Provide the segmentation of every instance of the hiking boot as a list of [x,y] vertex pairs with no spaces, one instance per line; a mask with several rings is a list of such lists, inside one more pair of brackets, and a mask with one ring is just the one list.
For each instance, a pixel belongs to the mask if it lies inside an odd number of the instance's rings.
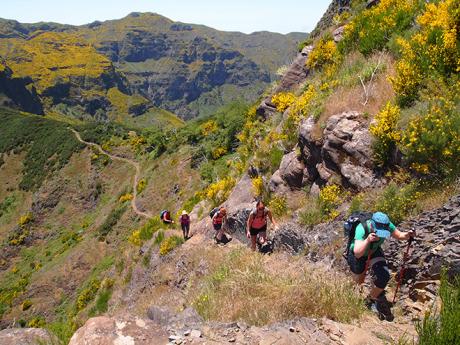
[[377,301],[377,309],[380,315],[381,314],[384,318],[385,320],[390,322],[394,320],[394,315],[392,314],[391,307],[390,303],[386,300],[385,296],[380,296],[380,297]]

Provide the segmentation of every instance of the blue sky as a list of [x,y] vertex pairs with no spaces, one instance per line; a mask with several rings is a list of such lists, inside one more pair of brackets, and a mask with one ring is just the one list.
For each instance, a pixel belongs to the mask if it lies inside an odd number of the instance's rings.
[[89,23],[98,20],[117,19],[125,16],[131,12],[155,12],[174,20],[190,23],[207,25],[220,30],[250,32],[265,30],[284,33],[296,31],[307,32],[312,30],[332,0],[189,0],[0,0],[0,17],[30,23],[41,21],[51,21],[77,25]]

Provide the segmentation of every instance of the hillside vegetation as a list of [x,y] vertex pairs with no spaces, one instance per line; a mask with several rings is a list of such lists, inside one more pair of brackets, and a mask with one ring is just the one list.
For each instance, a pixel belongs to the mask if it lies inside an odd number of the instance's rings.
[[[457,256],[456,206],[443,206],[450,197],[459,194],[460,122],[460,44],[459,33],[460,6],[458,1],[386,0],[372,2],[357,0],[342,2],[340,14],[335,1],[313,35],[303,43],[303,66],[289,66],[306,71],[304,80],[291,89],[282,89],[283,81],[268,87],[275,69],[285,63],[286,53],[264,44],[265,50],[252,50],[264,41],[282,39],[269,33],[220,33],[205,27],[173,22],[159,15],[134,13],[124,19],[76,27],[53,24],[16,24],[4,20],[0,26],[1,41],[10,42],[5,67],[26,66],[40,94],[46,94],[48,86],[59,92],[62,83],[81,83],[70,91],[107,104],[95,111],[96,118],[114,120],[95,123],[76,113],[74,105],[48,103],[46,117],[0,108],[0,179],[12,180],[0,197],[0,262],[0,327],[11,325],[50,329],[63,345],[92,316],[132,313],[141,319],[155,307],[167,308],[172,315],[192,307],[203,320],[203,342],[213,332],[237,332],[243,335],[245,326],[263,326],[265,334],[280,328],[290,334],[291,323],[304,316],[315,332],[324,330],[327,318],[371,333],[383,343],[425,344],[458,342],[458,267],[437,267]],[[396,225],[418,228],[416,263],[412,261],[395,305],[395,322],[381,322],[364,310],[364,295],[355,288],[341,260],[343,250],[342,223],[353,211],[385,211]],[[268,233],[276,239],[275,253],[266,257],[245,248],[245,223],[255,199],[263,198],[281,227]],[[84,62],[74,61],[56,71],[17,58],[24,49],[50,49],[56,59],[64,51],[83,50],[99,68],[94,70],[108,86],[83,86],[94,77],[79,69]],[[208,215],[212,208],[226,203],[233,241],[225,246],[214,245]],[[176,220],[184,209],[192,216],[192,238],[184,241],[178,224],[162,224],[158,214],[167,208]],[[148,106],[135,117],[123,116],[133,108],[141,108],[147,99],[188,119],[194,116],[193,108],[204,106],[200,117],[184,122],[168,111]],[[391,273],[395,276],[402,254],[400,249],[388,248]],[[264,99],[238,97],[255,85],[266,88]],[[78,142],[68,126],[78,131],[84,141],[100,144],[102,151]],[[140,179],[133,183],[134,169],[125,159],[139,163]],[[339,332],[338,341],[330,334],[331,343],[350,338]],[[134,211],[132,203],[149,216],[144,218]],[[439,301],[444,307],[424,314]],[[146,75],[155,75],[158,84],[146,80]],[[395,283],[392,279],[387,291],[394,292]],[[259,117],[261,106],[270,110]],[[125,160],[111,160],[107,153]],[[450,238],[438,238],[443,230]],[[219,95],[217,104],[208,100]],[[80,46],[75,37],[85,38]]]

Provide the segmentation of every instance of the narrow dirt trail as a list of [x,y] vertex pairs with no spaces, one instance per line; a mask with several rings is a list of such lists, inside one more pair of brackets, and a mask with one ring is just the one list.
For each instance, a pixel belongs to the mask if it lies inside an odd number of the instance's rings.
[[138,209],[136,202],[137,198],[137,187],[141,171],[140,172],[140,167],[139,163],[130,159],[113,155],[112,155],[104,150],[102,148],[99,144],[94,143],[85,141],[81,138],[80,133],[72,128],[68,128],[73,132],[76,137],[78,141],[88,146],[94,147],[101,153],[111,158],[111,159],[121,161],[129,164],[134,167],[136,172],[134,176],[133,183],[132,188],[133,186],[133,198],[131,201],[131,206],[134,212],[138,215],[149,219],[153,217],[150,213],[144,212]]

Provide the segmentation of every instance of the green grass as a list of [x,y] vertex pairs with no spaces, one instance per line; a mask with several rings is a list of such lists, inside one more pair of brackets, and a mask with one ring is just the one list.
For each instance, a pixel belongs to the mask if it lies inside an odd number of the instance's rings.
[[84,147],[78,142],[75,137],[68,129],[67,124],[52,120],[46,119],[40,116],[24,114],[5,108],[0,108],[0,121],[2,124],[0,128],[0,153],[7,153],[13,151],[15,154],[26,150],[26,156],[24,160],[23,177],[20,183],[20,187],[25,190],[34,190],[41,186],[43,182],[50,173],[63,167],[69,160],[73,153]]
[[441,283],[439,293],[442,302],[442,306],[439,311],[434,307],[430,312],[426,313],[423,321],[417,324],[416,328],[419,338],[418,345],[447,345],[460,343],[460,334],[459,330],[460,320],[460,279],[458,276],[454,277],[452,282],[449,281],[445,270],[441,278]]
[[107,217],[102,225],[97,229],[98,235],[99,240],[103,241],[106,237],[112,230],[115,225],[116,225],[127,209],[127,205],[125,204],[123,205],[117,206],[113,209],[111,211]]

